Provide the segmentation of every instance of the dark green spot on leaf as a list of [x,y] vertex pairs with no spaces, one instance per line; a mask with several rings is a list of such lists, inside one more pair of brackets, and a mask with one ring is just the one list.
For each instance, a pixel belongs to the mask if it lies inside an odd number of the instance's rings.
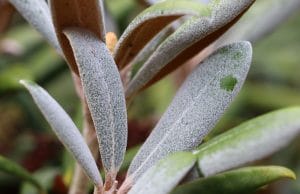
[[221,79],[220,84],[221,89],[225,90],[229,92],[229,91],[233,91],[233,90],[238,82],[238,81],[234,76],[230,75],[227,76]]

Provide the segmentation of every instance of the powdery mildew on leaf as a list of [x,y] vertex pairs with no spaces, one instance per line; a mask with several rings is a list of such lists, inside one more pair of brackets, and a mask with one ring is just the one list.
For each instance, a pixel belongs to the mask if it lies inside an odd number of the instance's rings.
[[[245,79],[250,66],[252,55],[251,45],[247,42],[239,42],[219,49],[200,65],[187,79],[176,95],[171,104],[155,128],[134,159],[128,171],[128,176],[135,179],[141,176],[145,171],[159,160],[169,154],[177,151],[190,150],[196,147],[215,124],[240,90]],[[221,88],[221,80],[228,75],[234,76],[237,82],[232,91],[228,91]]]
[[20,81],[28,90],[31,94],[35,102],[54,131],[60,140],[71,153],[84,170],[89,178],[92,180],[95,185],[100,186],[102,185],[102,180],[98,169],[95,161],[88,147],[76,126],[68,115],[63,109],[44,89],[33,83],[28,81]]
[[123,160],[127,142],[127,117],[125,99],[122,84],[118,70],[115,63],[106,46],[99,38],[89,31],[77,28],[70,28],[64,31],[64,32],[68,38],[73,49],[75,59],[78,65],[84,91],[96,130],[98,139],[100,146],[100,151],[103,164],[106,171],[117,173],[116,172],[119,168]]
[[195,152],[199,157],[198,164],[203,175],[208,176],[233,168],[237,167],[250,162],[261,159],[271,154],[285,146],[300,133],[300,107],[296,107],[292,108],[289,108],[273,112],[251,120],[221,135],[201,146],[199,150]]
[[186,15],[207,15],[211,12],[206,7],[199,3],[187,0],[168,0],[161,3],[158,3],[150,7],[137,16],[130,24],[125,31],[121,37],[116,47],[115,56],[115,60],[119,68],[122,68],[127,65],[148,42],[158,33],[166,26],[180,17]]
[[56,36],[52,21],[49,8],[47,4],[44,0],[9,0],[9,1],[28,22],[43,35],[52,46],[60,53],[61,53],[61,49],[58,41]]
[[[188,20],[169,37],[165,40],[145,63],[130,83],[126,89],[126,96],[132,96],[141,89],[158,74],[161,70],[170,66],[172,69],[179,65],[183,64],[187,60],[191,58],[211,43],[215,39],[223,34],[227,30],[222,28],[235,20],[252,4],[254,0],[222,0],[218,1],[214,1],[207,5],[205,5],[207,9],[211,9],[211,14],[197,17],[193,17]],[[205,42],[200,42],[211,34],[216,33],[215,37],[210,37],[211,40],[205,40]]]
[[167,157],[162,160],[154,166],[147,171],[137,182],[131,189],[128,194],[166,194],[170,192],[180,181],[188,172],[194,165],[196,160],[194,155],[190,153],[180,152]]

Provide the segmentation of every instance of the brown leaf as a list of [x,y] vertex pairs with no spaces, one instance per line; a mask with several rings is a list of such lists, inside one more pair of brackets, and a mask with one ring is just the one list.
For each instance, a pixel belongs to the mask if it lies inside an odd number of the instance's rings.
[[13,6],[6,1],[4,0],[0,0],[0,33],[4,31],[5,31],[8,26],[14,12],[14,10]]
[[74,57],[72,49],[67,39],[62,31],[68,27],[78,27],[83,28],[92,32],[101,40],[105,43],[105,31],[104,27],[102,5],[102,1],[96,0],[50,0],[49,2],[55,28],[58,38],[66,58],[71,69],[77,74],[79,74],[77,66]]

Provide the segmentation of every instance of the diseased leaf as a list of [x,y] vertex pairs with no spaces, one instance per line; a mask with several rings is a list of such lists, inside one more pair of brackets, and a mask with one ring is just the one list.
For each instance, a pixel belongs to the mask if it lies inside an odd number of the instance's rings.
[[295,174],[290,170],[286,168],[277,166],[264,166],[260,167],[251,167],[243,168],[232,171],[230,171],[210,177],[206,178],[202,178],[197,180],[190,183],[185,184],[176,188],[171,194],[198,194],[202,193],[209,194],[247,194],[254,193],[258,189],[263,186],[283,178],[296,179]]
[[94,33],[101,41],[105,42],[105,34],[103,4],[103,0],[49,0],[50,7],[55,28],[56,33],[61,46],[65,56],[71,68],[75,73],[79,74],[77,65],[72,52],[72,49],[67,39],[63,34],[63,30],[69,27],[79,27],[90,31]]
[[[245,79],[250,66],[252,55],[251,45],[247,42],[240,42],[220,48],[199,66],[187,79],[176,95],[171,104],[159,122],[134,159],[128,171],[128,176],[135,180],[138,177],[159,160],[169,154],[178,151],[190,150],[196,147],[213,127],[222,115],[241,88]],[[223,87],[222,80],[229,76],[237,82],[234,86],[230,85],[228,89]]]
[[106,171],[111,173],[115,176],[123,160],[127,143],[127,117],[125,99],[121,79],[117,67],[104,42],[97,37],[92,32],[76,28],[71,28],[64,31],[69,40],[74,52],[74,56],[78,65],[84,91],[97,133],[98,140],[100,145],[100,151],[103,164]]
[[49,8],[45,0],[8,0],[18,11],[33,27],[43,35],[52,46],[56,49],[58,53],[62,53],[61,49],[56,36],[55,33],[51,17]]
[[252,4],[255,0],[222,0],[220,1],[212,1],[211,3],[202,5],[207,8],[205,9],[211,10],[211,14],[197,17],[196,16],[189,19],[161,44],[152,55],[144,64],[142,67],[126,88],[126,97],[131,97],[141,89],[150,85],[157,81],[183,64],[196,55],[202,50],[208,46],[228,30],[243,14]]
[[71,119],[58,103],[42,88],[32,82],[23,80],[19,82],[24,85],[28,90],[32,96],[35,102],[54,131],[60,140],[65,146],[72,154],[77,161],[85,171],[87,175],[95,185],[101,187],[102,185],[102,180],[98,169],[94,159],[87,145],[84,140],[79,131]]
[[196,160],[194,155],[190,153],[186,152],[179,152],[168,157],[162,160],[148,170],[146,172],[137,182],[131,189],[128,194],[166,194],[170,192],[180,181],[188,172],[194,165]]
[[13,176],[15,176],[25,181],[27,181],[35,187],[36,187],[36,189],[40,191],[40,194],[42,194],[44,193],[44,189],[38,181],[28,172],[24,168],[17,164],[13,161],[7,159],[1,156],[0,157],[0,171],[7,173]]
[[199,3],[188,0],[168,0],[156,4],[150,7],[137,16],[131,23],[127,28],[121,37],[115,51],[115,60],[119,68],[120,69],[124,68],[138,53],[152,38],[166,26],[180,17],[186,15],[199,15],[206,16],[210,14],[210,10],[205,6]]
[[200,170],[204,176],[208,176],[252,162],[272,154],[288,144],[300,131],[300,107],[294,107],[273,112],[256,118],[246,122],[225,133],[220,135],[204,144],[194,153],[198,155],[198,164]]

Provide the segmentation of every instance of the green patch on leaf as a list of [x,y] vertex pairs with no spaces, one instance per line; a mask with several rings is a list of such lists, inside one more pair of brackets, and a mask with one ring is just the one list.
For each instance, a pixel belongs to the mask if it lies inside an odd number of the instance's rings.
[[221,89],[225,90],[229,92],[233,91],[235,87],[238,82],[238,81],[233,75],[229,75],[225,77],[220,80],[220,85]]

